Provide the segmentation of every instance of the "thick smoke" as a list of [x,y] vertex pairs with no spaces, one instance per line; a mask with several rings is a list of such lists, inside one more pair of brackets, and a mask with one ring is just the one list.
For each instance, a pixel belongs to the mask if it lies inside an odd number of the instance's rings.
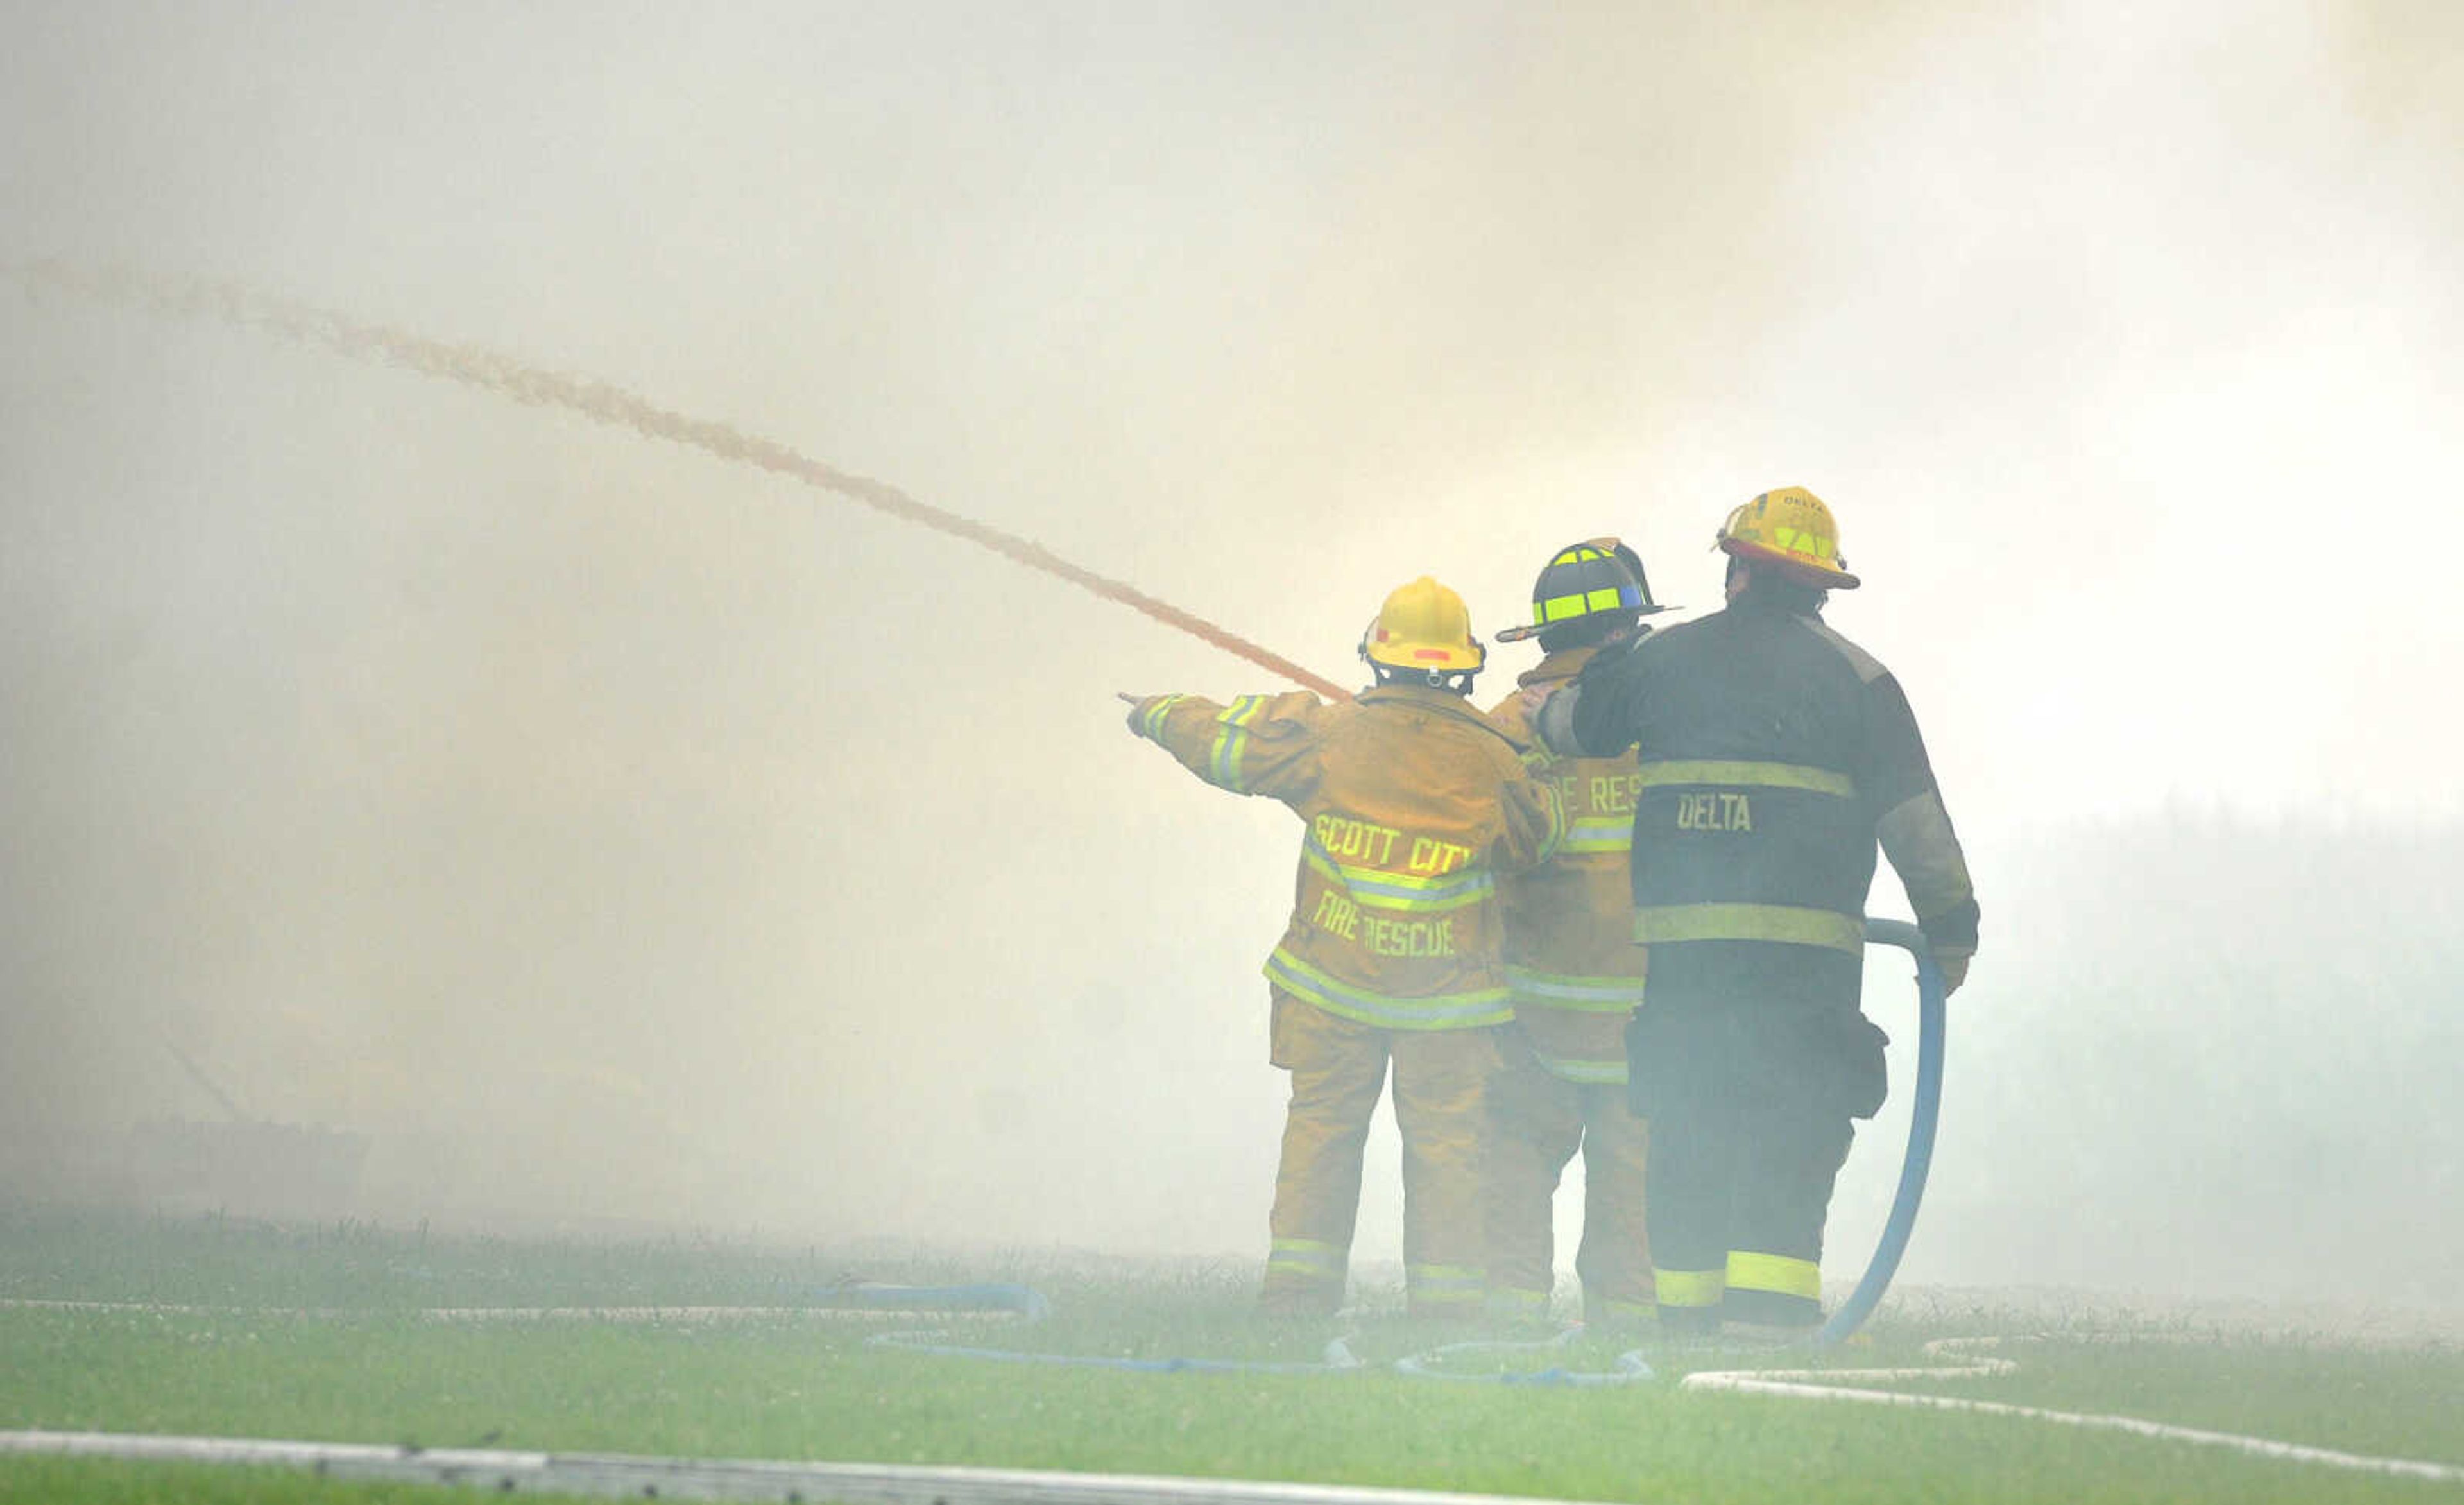
[[[236,11],[121,3],[13,14],[0,55],[0,260],[159,267],[573,371],[897,484],[1334,675],[1387,587],[1434,571],[1497,626],[1555,545],[1610,529],[1639,543],[1663,599],[1713,604],[1709,529],[1735,499],[1793,481],[1834,500],[1866,587],[1831,613],[1908,683],[1984,889],[1988,948],[1960,1008],[1941,1178],[1909,1270],[1927,1278],[2301,1290],[2341,1270],[2415,1295],[2448,1288],[2422,1207],[2453,1181],[2455,1110],[2409,1070],[2435,1054],[2453,926],[2431,899],[2463,804],[2439,667],[2462,656],[2433,483],[2455,470],[2458,23],[2442,6],[1660,8],[1582,13],[1470,6],[1059,15],[984,5],[627,16],[570,7]],[[175,1049],[255,1118],[368,1133],[362,1209],[385,1215],[1254,1252],[1278,1120],[1256,965],[1281,925],[1295,831],[1282,812],[1208,792],[1122,734],[1111,691],[1271,689],[1263,672],[961,542],[855,508],[816,508],[803,483],[488,393],[49,293],[0,295],[0,1136],[15,1181],[99,1178],[94,1146],[144,1118],[221,1117]],[[1883,1125],[1860,1149],[1838,1248],[1881,1195]],[[1366,1231],[1393,1245],[1390,1173]]]

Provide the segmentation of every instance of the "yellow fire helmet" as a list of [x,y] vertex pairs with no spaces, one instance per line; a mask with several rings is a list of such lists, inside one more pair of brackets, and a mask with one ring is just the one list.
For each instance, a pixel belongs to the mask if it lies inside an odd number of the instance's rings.
[[1774,564],[1788,577],[1821,588],[1857,588],[1861,580],[1847,570],[1837,546],[1837,526],[1828,506],[1803,487],[1784,487],[1764,493],[1731,511],[1717,537],[1715,545],[1731,556]]
[[1485,663],[1485,648],[1471,636],[1468,609],[1458,593],[1425,575],[1391,591],[1359,644],[1361,656],[1370,663],[1427,677],[1430,683],[1440,683],[1446,675],[1477,674]]

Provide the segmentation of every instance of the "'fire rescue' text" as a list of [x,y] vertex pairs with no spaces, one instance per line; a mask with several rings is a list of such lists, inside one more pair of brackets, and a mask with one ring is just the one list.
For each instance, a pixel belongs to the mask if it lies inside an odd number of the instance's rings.
[[1375,955],[1401,958],[1442,958],[1456,955],[1452,918],[1397,919],[1363,915],[1354,902],[1331,889],[1322,893],[1312,920],[1320,929],[1364,944]]

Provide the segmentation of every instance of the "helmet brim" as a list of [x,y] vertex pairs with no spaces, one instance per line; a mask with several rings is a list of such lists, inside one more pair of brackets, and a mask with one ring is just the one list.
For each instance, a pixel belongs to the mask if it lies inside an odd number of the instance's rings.
[[1862,584],[1859,577],[1843,569],[1819,564],[1758,544],[1725,538],[1717,541],[1716,546],[1724,552],[1755,564],[1771,566],[1784,577],[1801,584],[1826,589],[1855,589]]
[[[1548,624],[1523,624],[1500,630],[1492,635],[1498,642],[1518,642],[1537,637],[1553,629],[1573,626],[1587,619],[1583,617],[1573,617]],[[1681,608],[1671,604],[1654,603],[1637,607],[1618,608],[1614,609],[1633,612],[1639,617],[1647,617]]]

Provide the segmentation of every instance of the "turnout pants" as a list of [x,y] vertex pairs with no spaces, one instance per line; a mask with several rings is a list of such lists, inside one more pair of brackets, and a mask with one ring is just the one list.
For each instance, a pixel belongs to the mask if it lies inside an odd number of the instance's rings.
[[1851,1005],[1843,1007],[1756,1007],[1751,1001],[1647,1000],[1628,1033],[1635,1104],[1651,1117],[1646,1205],[1653,1244],[1656,1295],[1662,1324],[1676,1330],[1711,1330],[1724,1318],[1798,1327],[1820,1322],[1819,1261],[1829,1199],[1853,1138],[1852,1117],[1870,1117],[1882,1099],[1882,1036]]
[[1645,1232],[1647,1126],[1627,1105],[1624,1080],[1574,1082],[1549,1070],[1519,1027],[1507,1027],[1500,1041],[1506,1063],[1490,1089],[1490,1138],[1483,1198],[1487,1235],[1488,1306],[1493,1316],[1546,1316],[1554,1281],[1553,1198],[1564,1170],[1579,1147],[1584,1160],[1585,1207],[1575,1263],[1588,1323],[1638,1318],[1653,1310],[1651,1257]]
[[1290,1073],[1290,1095],[1270,1223],[1271,1245],[1262,1295],[1264,1310],[1289,1315],[1329,1315],[1342,1304],[1360,1192],[1364,1141],[1392,1061],[1404,1184],[1404,1252],[1408,1310],[1417,1317],[1477,1314],[1485,1285],[1485,1241],[1479,1202],[1487,1083],[1498,1066],[1492,1028],[1419,1031],[1383,1029],[1340,1017],[1276,988],[1272,1001],[1271,1061]]

